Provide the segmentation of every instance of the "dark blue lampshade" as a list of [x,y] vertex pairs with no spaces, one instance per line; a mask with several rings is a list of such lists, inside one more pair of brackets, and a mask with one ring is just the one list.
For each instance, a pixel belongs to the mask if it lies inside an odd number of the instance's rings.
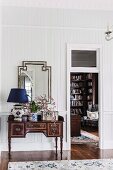
[[18,103],[27,103],[28,101],[28,97],[26,91],[26,89],[14,88],[12,88],[10,92],[8,97],[7,102]]

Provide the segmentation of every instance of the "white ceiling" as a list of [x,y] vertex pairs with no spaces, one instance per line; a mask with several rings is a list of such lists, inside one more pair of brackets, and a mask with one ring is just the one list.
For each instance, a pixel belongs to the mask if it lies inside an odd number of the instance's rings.
[[31,6],[42,8],[57,8],[74,9],[91,10],[113,10],[113,0],[0,0],[0,4],[2,5],[15,6],[24,6],[31,7],[29,6],[33,7]]

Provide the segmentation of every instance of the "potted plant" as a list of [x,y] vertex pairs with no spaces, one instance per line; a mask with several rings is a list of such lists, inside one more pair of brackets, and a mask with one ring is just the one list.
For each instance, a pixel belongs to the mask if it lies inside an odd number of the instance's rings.
[[38,104],[34,101],[33,100],[30,104],[31,118],[32,121],[37,121],[38,111],[40,111],[40,108]]
[[37,113],[40,109],[38,105],[35,101],[33,101],[30,103],[30,107],[31,113]]

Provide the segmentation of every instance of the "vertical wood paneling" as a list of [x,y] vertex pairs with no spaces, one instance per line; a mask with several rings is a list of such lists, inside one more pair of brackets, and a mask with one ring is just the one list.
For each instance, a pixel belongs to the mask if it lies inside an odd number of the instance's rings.
[[111,81],[111,56],[112,50],[111,52],[111,47],[107,43],[107,46],[104,45],[103,48],[103,110],[106,111],[111,111],[112,107],[112,103],[111,100],[112,102],[112,97],[111,88],[112,90]]
[[[2,47],[2,14],[1,9],[2,9],[0,5],[0,62],[1,64],[1,59],[2,57],[1,53]],[[0,66],[0,80],[1,80],[2,72],[1,67],[1,65]],[[2,92],[1,85],[1,81],[0,81],[0,97]],[[0,99],[0,111],[1,109],[1,97]],[[0,148],[0,150],[1,150],[1,149]]]
[[[89,11],[85,16],[78,12],[77,14],[73,12],[69,11],[61,10],[49,12],[49,10],[46,10],[47,17],[42,10],[37,11],[33,9],[27,9],[20,8],[16,13],[16,8],[12,7],[16,15],[22,12],[24,19],[21,21],[22,15],[21,13],[18,21],[13,15],[8,17],[5,10],[4,17],[5,21],[2,23],[6,24],[2,26],[2,44],[1,67],[2,71],[1,80],[1,96],[2,102],[1,106],[5,103],[4,107],[2,107],[1,111],[10,111],[8,110],[6,101],[10,88],[17,87],[17,66],[21,64],[23,60],[47,60],[48,65],[52,66],[52,96],[55,100],[56,104],[56,110],[59,110],[60,115],[66,115],[66,97],[67,93],[66,88],[67,85],[66,80],[66,70],[67,72],[66,59],[67,56],[66,51],[66,43],[79,44],[101,44],[103,47],[102,52],[103,50],[102,63],[103,63],[102,74],[103,80],[102,78],[103,106],[103,130],[103,134],[104,146],[106,146],[106,141],[113,141],[110,137],[112,130],[113,126],[111,122],[113,109],[113,66],[113,58],[112,60],[113,52],[113,42],[105,42],[104,36],[104,32],[101,26],[101,23],[103,27],[103,22],[99,23],[100,19],[98,19],[97,14],[93,14],[93,18],[97,21],[94,29],[94,22],[89,23],[91,21],[87,18]],[[42,135],[33,135],[33,137],[29,134],[25,140],[26,141],[31,141],[31,143],[35,144],[39,141],[44,141],[47,143],[47,147],[53,147],[54,145],[53,141],[49,140],[49,145],[47,139]],[[67,126],[67,134],[70,130]],[[7,130],[5,127],[5,135],[7,134]],[[66,126],[66,122],[64,122],[64,129]],[[66,136],[66,129],[64,133],[65,138]],[[27,15],[29,10],[31,11],[27,17]],[[17,141],[15,138],[15,148]],[[26,145],[23,141],[23,147]],[[98,22],[100,26],[98,30]],[[3,142],[5,138],[3,135]],[[52,13],[54,15],[50,17]],[[111,114],[108,115],[109,111]],[[106,16],[104,15],[104,16],[106,20]],[[64,145],[67,143],[65,141]],[[66,141],[66,138],[63,139]]]
[[[110,75],[111,77],[110,76],[111,86],[111,105],[112,115],[113,113],[113,51],[112,53],[113,49],[112,51],[113,47],[113,41],[110,41],[108,44],[109,47],[110,45],[109,59],[110,57],[110,65],[111,71]],[[112,128],[113,128],[113,127],[112,126]]]

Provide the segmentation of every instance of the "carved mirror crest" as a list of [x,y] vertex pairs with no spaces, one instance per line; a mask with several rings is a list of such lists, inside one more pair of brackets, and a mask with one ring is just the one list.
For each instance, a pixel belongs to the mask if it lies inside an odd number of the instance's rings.
[[48,103],[50,103],[51,91],[51,66],[47,66],[47,62],[45,61],[23,61],[22,64],[22,66],[18,66],[18,87],[21,88],[25,88],[27,92],[29,100],[30,101],[41,95],[46,95],[46,97],[48,101]]

